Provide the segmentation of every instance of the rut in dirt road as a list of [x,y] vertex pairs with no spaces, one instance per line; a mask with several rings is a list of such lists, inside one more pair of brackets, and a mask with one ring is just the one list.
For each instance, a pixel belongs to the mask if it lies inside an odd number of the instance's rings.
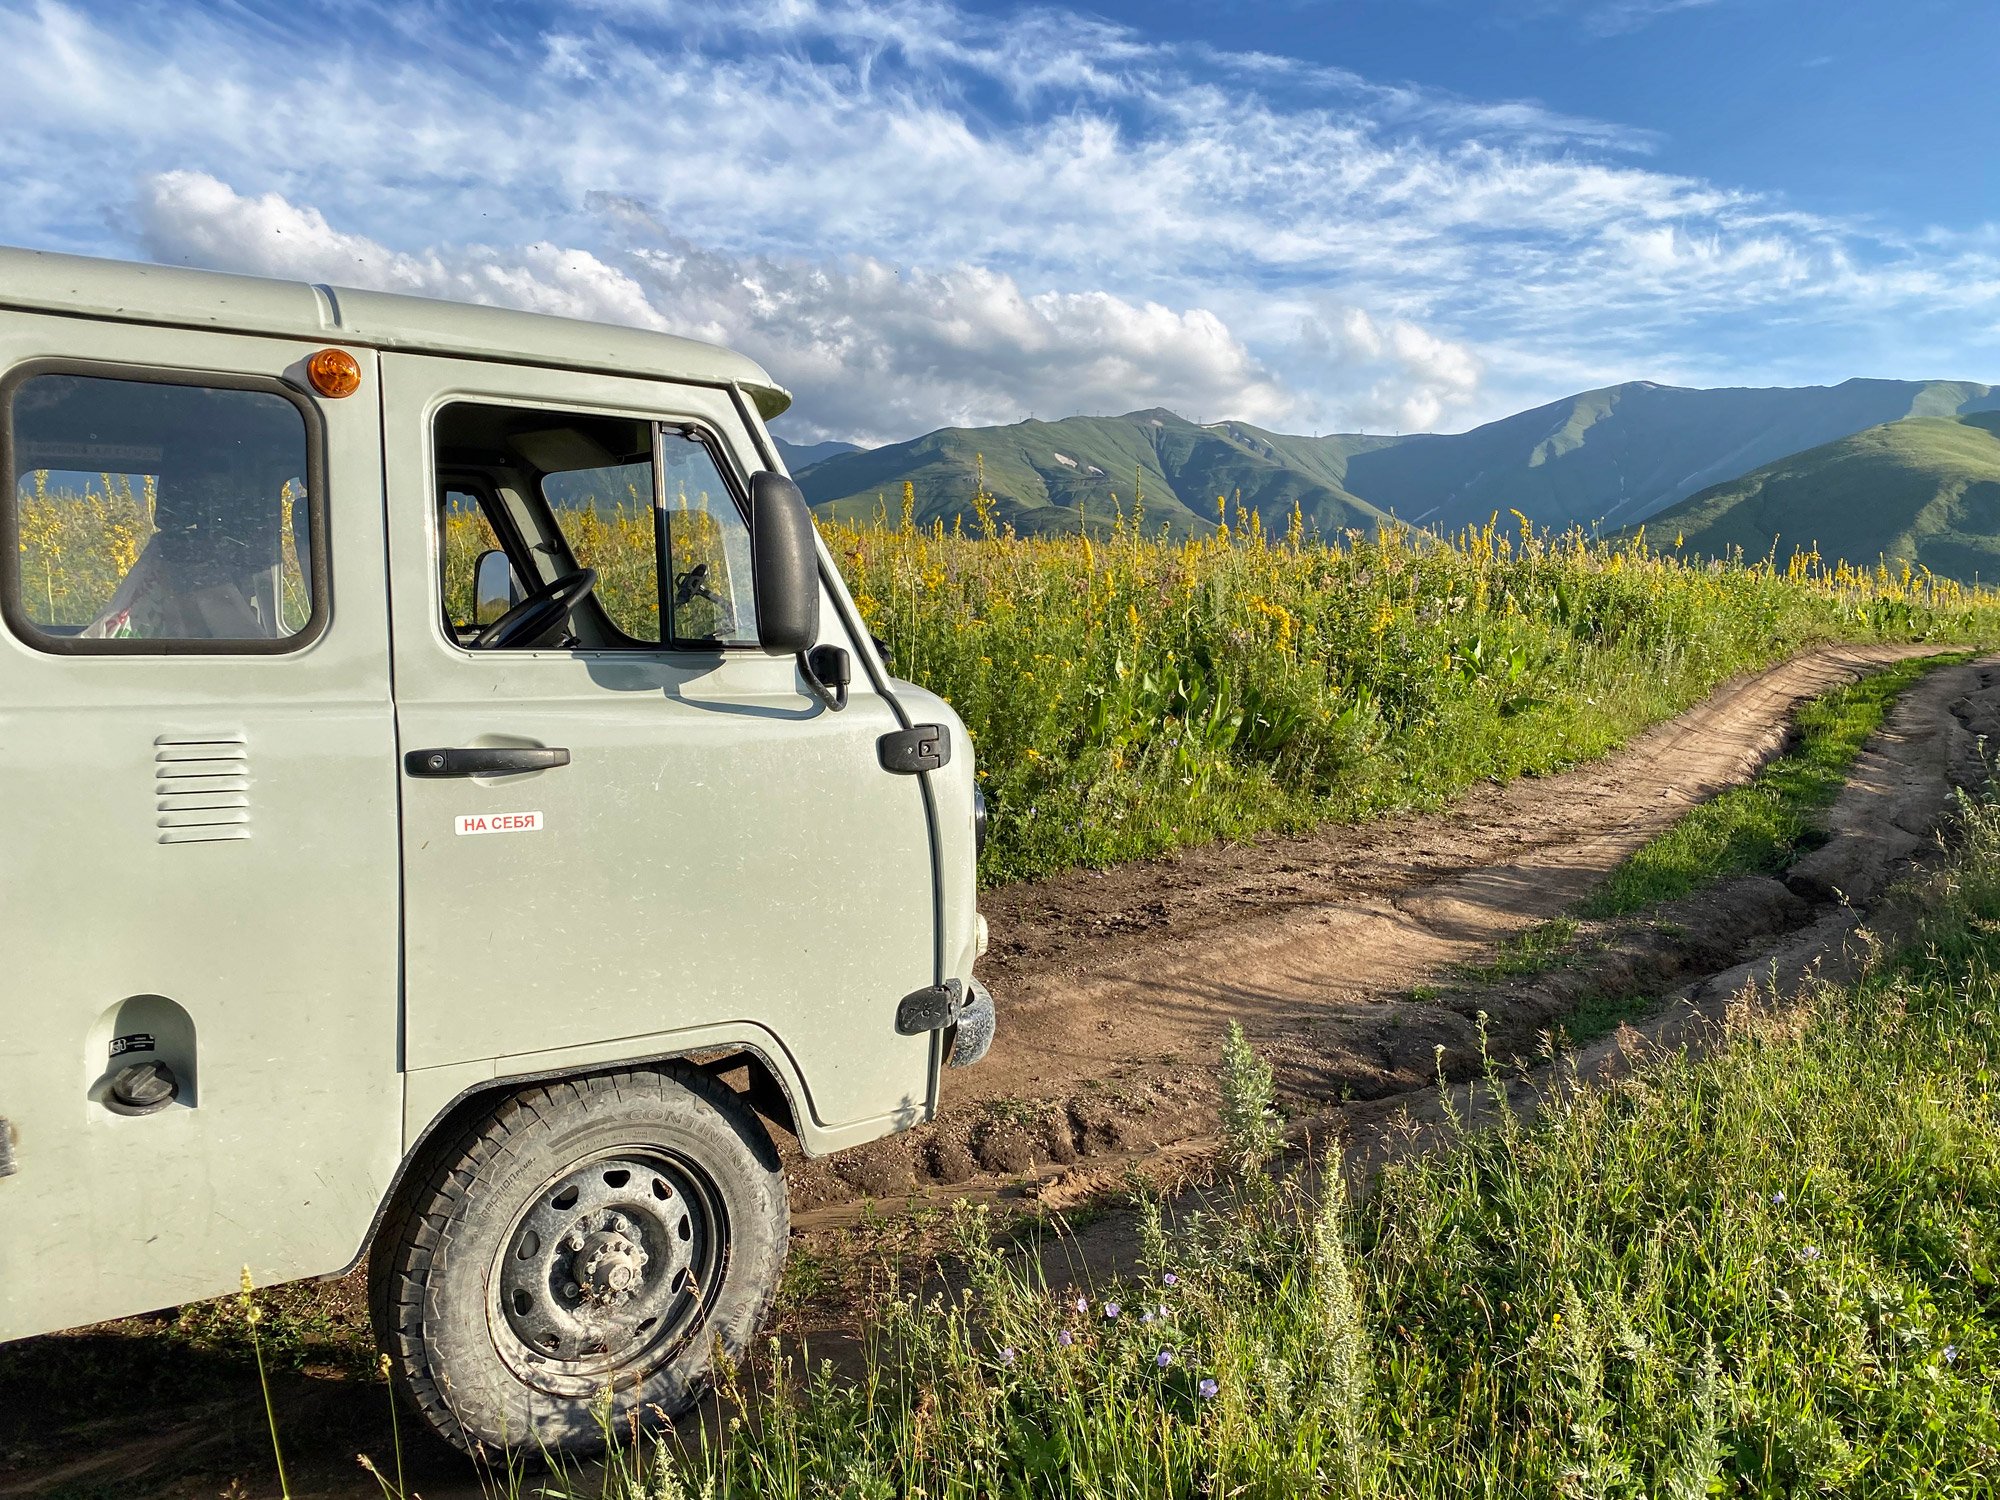
[[[1214,1123],[1210,1080],[1222,1030],[1234,1018],[1278,1065],[1281,1085],[1293,1099],[1326,1103],[1401,1094],[1434,1079],[1439,1045],[1461,1060],[1478,1055],[1477,1023],[1449,1007],[1410,998],[1413,987],[1490,956],[1497,941],[1563,912],[1637,848],[1672,825],[1689,807],[1749,778],[1786,743],[1791,713],[1801,702],[1931,646],[1826,647],[1728,684],[1691,712],[1642,734],[1624,750],[1568,772],[1475,792],[1445,814],[1390,818],[1248,845],[1219,845],[1104,872],[1082,871],[986,893],[994,947],[980,970],[997,997],[1001,1029],[981,1067],[947,1076],[942,1113],[932,1126],[820,1163],[795,1163],[794,1207],[803,1213],[864,1197],[891,1198],[919,1187],[1034,1172],[1099,1155],[1137,1155],[1208,1132]],[[1799,912],[1771,910],[1730,941],[1797,920]]]

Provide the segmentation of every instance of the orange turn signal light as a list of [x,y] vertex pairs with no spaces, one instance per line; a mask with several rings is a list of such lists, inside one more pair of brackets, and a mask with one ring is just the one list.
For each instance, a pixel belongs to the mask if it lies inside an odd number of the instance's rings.
[[327,348],[314,353],[307,361],[307,376],[314,390],[323,396],[337,399],[352,395],[359,387],[361,376],[359,365],[352,355],[343,349]]

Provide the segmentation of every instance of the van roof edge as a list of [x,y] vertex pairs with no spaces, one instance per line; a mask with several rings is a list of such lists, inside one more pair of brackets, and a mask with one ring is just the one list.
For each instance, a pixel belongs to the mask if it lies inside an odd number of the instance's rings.
[[0,246],[0,308],[351,344],[385,351],[427,353],[745,388],[766,421],[787,410],[793,398],[754,360],[717,345],[644,328],[382,291]]

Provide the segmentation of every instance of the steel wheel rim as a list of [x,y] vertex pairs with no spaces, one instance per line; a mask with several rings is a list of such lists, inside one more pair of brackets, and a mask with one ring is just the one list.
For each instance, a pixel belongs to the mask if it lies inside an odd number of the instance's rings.
[[587,1156],[551,1175],[524,1204],[500,1240],[488,1280],[489,1320],[495,1346],[518,1379],[557,1395],[595,1395],[609,1383],[642,1379],[668,1361],[700,1326],[726,1260],[727,1224],[719,1194],[707,1173],[675,1152],[646,1148],[615,1148]]

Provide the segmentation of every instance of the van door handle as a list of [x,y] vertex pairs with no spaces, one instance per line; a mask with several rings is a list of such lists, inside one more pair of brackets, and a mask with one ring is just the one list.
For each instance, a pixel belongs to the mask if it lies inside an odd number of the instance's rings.
[[437,778],[503,775],[545,770],[569,764],[571,758],[568,749],[538,747],[510,748],[443,748],[412,750],[403,759],[406,773],[412,777]]

